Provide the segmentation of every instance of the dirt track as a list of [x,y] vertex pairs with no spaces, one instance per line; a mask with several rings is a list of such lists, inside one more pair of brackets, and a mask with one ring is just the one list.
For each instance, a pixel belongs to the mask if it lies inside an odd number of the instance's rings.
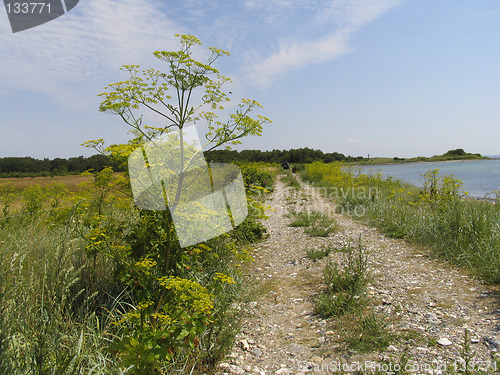
[[[220,366],[220,374],[325,374],[340,373],[339,367],[362,370],[362,373],[370,373],[369,366],[393,365],[393,369],[402,364],[403,353],[407,353],[409,373],[438,373],[445,366],[460,369],[463,365],[463,340],[465,328],[470,332],[473,370],[483,367],[493,371],[500,341],[500,316],[499,295],[493,288],[485,287],[461,270],[430,257],[426,250],[417,248],[401,240],[389,239],[375,230],[349,218],[336,214],[334,204],[319,195],[319,191],[304,184],[300,193],[284,186],[279,179],[267,203],[271,206],[268,220],[264,222],[270,236],[254,248],[255,263],[251,267],[250,276],[257,286],[257,296],[252,302],[239,306],[244,314],[244,325],[232,352]],[[370,270],[374,278],[369,287],[370,302],[374,311],[391,318],[390,328],[395,334],[394,342],[385,351],[360,354],[345,348],[331,322],[314,315],[314,298],[322,289],[322,272],[327,259],[315,262],[307,258],[305,250],[333,243],[337,249],[360,238],[369,251]],[[288,227],[290,219],[285,215],[292,210],[319,210],[334,216],[340,229],[326,238],[311,237],[305,234],[303,229]],[[438,340],[446,338],[452,343],[448,346],[439,345]],[[333,260],[342,255],[334,252],[328,257]]]

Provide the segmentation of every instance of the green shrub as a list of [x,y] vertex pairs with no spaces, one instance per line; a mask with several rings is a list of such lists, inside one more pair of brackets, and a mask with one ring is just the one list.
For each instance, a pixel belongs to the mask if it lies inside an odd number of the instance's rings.
[[300,184],[294,175],[288,170],[281,178],[281,181],[286,185],[294,189],[299,190],[301,186],[300,185]]
[[272,189],[273,184],[274,180],[274,174],[272,169],[269,164],[261,163],[247,163],[238,165],[241,169],[245,185],[248,188],[254,185],[262,187],[268,189]]

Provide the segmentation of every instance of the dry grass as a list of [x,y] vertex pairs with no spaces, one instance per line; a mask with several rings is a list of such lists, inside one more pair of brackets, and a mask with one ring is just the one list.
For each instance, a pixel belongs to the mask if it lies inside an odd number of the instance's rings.
[[[38,184],[42,187],[49,185],[58,184],[64,184],[70,192],[75,192],[80,190],[79,184],[88,181],[93,181],[94,179],[93,175],[88,176],[74,175],[67,175],[63,176],[58,176],[24,177],[20,177],[0,178],[0,185],[14,184],[16,190],[22,190],[29,186],[32,186]],[[118,175],[121,173],[116,173],[114,174]]]
[[5,185],[13,183],[17,190],[22,190],[29,186],[32,186],[38,184],[43,187],[49,185],[58,184],[62,184],[66,185],[69,191],[78,191],[79,189],[78,184],[87,181],[92,181],[94,176],[68,175],[65,176],[56,176],[52,177],[48,176],[36,177],[24,177],[4,178],[0,178],[0,185],[5,184]]

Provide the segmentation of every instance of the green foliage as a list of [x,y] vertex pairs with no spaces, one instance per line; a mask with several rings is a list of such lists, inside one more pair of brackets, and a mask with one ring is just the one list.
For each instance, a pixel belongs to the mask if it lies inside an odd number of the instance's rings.
[[352,157],[347,157],[340,153],[324,153],[320,150],[315,150],[307,148],[300,148],[298,149],[265,151],[257,150],[244,150],[240,151],[232,150],[213,150],[206,153],[207,160],[218,162],[241,162],[245,163],[252,162],[262,162],[279,164],[284,161],[288,161],[294,167],[306,162],[317,161],[322,161],[328,163],[334,161],[343,161]]
[[320,220],[323,216],[322,212],[317,211],[309,212],[303,211],[299,211],[301,212],[292,212],[291,216],[295,218],[294,219],[289,225],[289,226],[294,227],[307,227],[312,225],[316,220]]
[[394,336],[389,327],[392,322],[391,318],[383,317],[371,310],[366,291],[368,283],[372,280],[368,268],[368,253],[360,239],[356,245],[347,244],[336,251],[343,254],[343,259],[340,263],[328,262],[324,269],[323,276],[326,289],[314,300],[316,313],[325,318],[333,318],[333,324],[340,333],[340,346],[361,352],[372,352],[376,350],[382,351],[390,344]]
[[320,221],[316,221],[311,227],[307,228],[303,231],[313,237],[328,237],[328,235],[336,230],[336,226],[332,225],[332,220],[330,219],[325,219]]
[[390,345],[394,338],[394,334],[389,327],[393,322],[392,318],[382,316],[372,311],[365,314],[352,315],[347,319],[342,319],[343,324],[339,327],[342,339],[347,346],[351,349],[362,353],[378,351],[382,351]]
[[[116,287],[108,272],[110,265],[104,262],[93,270],[93,276],[89,277],[90,267],[86,262],[81,250],[85,245],[71,227],[48,221],[48,214],[40,213],[29,220],[13,219],[0,231],[2,249],[0,253],[0,347],[0,373],[17,374],[35,373],[40,374],[83,374],[98,367],[102,373],[117,374],[116,366],[110,355],[105,354],[104,349],[111,323],[102,312],[106,310],[112,313],[117,313],[117,305],[99,299],[107,293],[120,294],[112,289]],[[97,302],[102,303],[100,309],[94,309]]]
[[[123,315],[117,324],[124,326],[122,340],[115,340],[109,348],[111,352],[117,353],[121,364],[125,368],[132,367],[132,372],[138,374],[155,374],[162,361],[170,361],[181,348],[189,348],[193,349],[198,346],[200,341],[199,337],[211,320],[211,313],[214,307],[212,301],[213,295],[209,293],[207,289],[194,281],[178,277],[167,277],[157,279],[158,284],[163,288],[165,299],[159,304],[152,301],[142,302],[132,310]],[[146,259],[141,262],[143,267],[147,269],[152,267],[155,263]]]
[[312,260],[315,261],[322,259],[326,257],[331,253],[332,249],[332,248],[327,246],[319,249],[313,249],[315,248],[310,249],[306,249],[306,257]]
[[[273,174],[266,165],[249,165],[242,168],[248,194],[249,216],[235,231],[195,246],[180,248],[169,210],[151,211],[134,208],[127,174],[117,174],[109,167],[86,172],[93,180],[85,183],[79,193],[70,194],[58,185],[46,189],[36,185],[22,191],[23,210],[31,220],[12,220],[2,229],[10,240],[0,242],[9,251],[0,251],[0,369],[15,373],[62,374],[96,372],[110,374],[116,373],[157,374],[198,370],[203,373],[228,348],[235,331],[233,304],[240,290],[239,270],[243,262],[251,260],[248,250],[240,247],[242,243],[261,238],[266,231],[257,219],[265,218],[263,201],[267,186],[272,186]],[[158,135],[202,121],[208,124],[207,140],[212,147],[235,145],[246,135],[259,135],[268,119],[262,116],[250,117],[250,112],[261,105],[245,98],[225,123],[219,121],[216,113],[228,99],[221,86],[230,80],[219,74],[212,64],[227,52],[211,47],[207,63],[192,60],[192,49],[201,43],[194,36],[179,36],[181,49],[175,52],[155,51],[155,56],[167,64],[167,74],[151,69],[141,71],[138,66],[124,66],[130,77],[127,81],[111,84],[103,95],[100,111],[119,115],[131,128],[135,138],[125,144],[105,147],[102,139],[85,142],[86,146],[93,147],[121,167],[134,149]],[[141,110],[149,111],[164,118],[161,128],[143,124]],[[2,187],[4,212],[11,213],[11,190]],[[22,253],[18,248],[20,239],[37,243],[24,246]],[[8,233],[18,224],[19,230],[31,234]],[[57,221],[51,216],[53,211],[62,213]]]
[[264,229],[257,219],[265,217],[264,192],[259,186],[248,191],[250,217],[234,231],[202,244],[180,250],[172,226],[168,272],[164,274],[159,264],[166,258],[158,253],[165,250],[166,227],[164,217],[167,213],[133,209],[128,182],[110,170],[104,170],[98,173],[91,173],[93,180],[85,183],[80,193],[69,193],[61,186],[36,187],[23,194],[7,187],[1,192],[18,197],[32,197],[35,191],[48,198],[41,202],[42,209],[3,221],[0,229],[0,373],[78,374],[87,373],[117,374],[122,373],[153,374],[190,371],[206,372],[231,346],[237,329],[238,313],[232,307],[241,292],[240,266],[251,259],[247,249],[240,245],[264,235]]
[[[264,124],[271,121],[260,114],[255,120],[249,115],[253,110],[262,106],[254,100],[242,99],[235,114],[230,115],[226,122],[219,121],[216,112],[224,110],[223,103],[230,100],[222,88],[230,79],[220,74],[214,66],[215,61],[230,53],[216,48],[209,48],[210,55],[206,63],[194,60],[192,56],[194,48],[202,44],[196,37],[189,35],[178,35],[181,48],[177,51],[155,51],[154,56],[166,63],[168,70],[167,74],[155,69],[140,70],[138,65],[126,65],[121,68],[129,73],[129,79],[109,85],[107,92],[100,94],[104,99],[100,106],[101,111],[118,115],[132,128],[132,132],[138,139],[139,144],[167,132],[172,128],[181,129],[185,126],[203,121],[209,125],[206,138],[212,149],[224,145],[233,145],[241,143],[239,139],[248,135],[260,135]],[[138,110],[145,110],[160,116],[168,124],[157,127],[143,124],[143,114],[138,114]]]
[[23,210],[28,213],[33,214],[42,209],[44,203],[47,198],[46,192],[40,185],[36,184],[37,185],[30,186],[23,190],[22,195],[24,206]]
[[51,159],[45,158],[41,160],[28,157],[12,157],[0,158],[0,177],[21,177],[48,176],[72,174],[80,174],[87,170],[92,169],[99,171],[105,167],[110,166],[117,170],[119,170],[117,165],[108,157],[104,155],[94,155],[89,157],[78,156],[65,159],[59,158]]
[[304,164],[299,164],[301,163],[297,164],[297,163],[292,166],[292,173],[297,173],[301,172],[305,168]]
[[245,164],[241,164],[240,166],[244,180],[245,186],[247,189],[253,187],[261,187],[270,190],[272,189],[275,173],[273,173],[269,165],[261,163],[249,163]]
[[262,223],[252,216],[247,216],[247,218],[232,231],[231,235],[242,243],[250,243],[259,241],[265,238],[267,234],[267,230],[262,224]]
[[9,216],[12,204],[16,198],[16,194],[15,193],[16,191],[14,186],[11,182],[11,184],[4,184],[0,185],[0,201],[2,205],[2,215],[5,219]]

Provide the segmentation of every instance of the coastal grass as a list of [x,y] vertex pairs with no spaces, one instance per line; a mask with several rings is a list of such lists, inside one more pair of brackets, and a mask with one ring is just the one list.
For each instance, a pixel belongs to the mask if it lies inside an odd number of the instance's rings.
[[8,224],[0,226],[0,324],[0,373],[19,374],[23,373],[52,374],[78,374],[95,368],[98,373],[120,374],[119,370],[110,353],[105,350],[112,338],[112,328],[113,316],[121,313],[127,306],[128,292],[124,286],[115,283],[112,279],[112,264],[109,260],[101,259],[93,265],[86,257],[84,240],[70,226],[50,224],[48,215],[27,215],[10,220]]
[[308,259],[315,261],[320,260],[327,257],[333,251],[332,247],[328,246],[324,246],[319,249],[312,248],[308,249],[306,249],[306,255]]
[[[131,335],[120,321],[139,310],[137,299],[142,289],[124,278],[125,271],[134,267],[146,274],[145,261],[117,255],[134,236],[143,235],[144,242],[149,241],[150,231],[141,231],[141,214],[123,194],[98,181],[86,180],[86,188],[72,192],[67,189],[56,189],[51,185],[43,186],[35,184],[19,189],[10,186],[0,191],[0,374],[109,374],[138,373],[134,366],[123,366],[122,354],[113,349],[113,344]],[[176,348],[171,358],[158,361],[158,373],[212,373],[215,365],[229,350],[239,329],[239,313],[234,306],[243,293],[244,282],[240,267],[249,259],[248,243],[262,237],[264,233],[256,218],[262,216],[255,202],[249,208],[251,214],[245,224],[222,236],[186,250],[179,273],[191,285],[198,285],[210,291],[211,309],[210,319],[195,340],[197,345]],[[157,355],[145,347],[130,347],[129,355],[138,360]],[[273,177],[254,172],[252,178],[270,182]],[[189,330],[192,325],[190,319],[174,323]],[[106,243],[99,251],[90,245]],[[249,199],[258,199],[249,193]]]
[[316,237],[327,237],[331,233],[337,231],[337,224],[335,220],[327,215],[319,211],[298,211],[300,212],[294,211],[290,214],[294,218],[288,226],[295,227],[305,227],[304,231],[311,236]]
[[368,270],[368,256],[364,245],[359,241],[357,245],[353,246],[349,245],[344,253],[343,261],[340,263],[330,261],[326,265],[323,271],[323,281],[326,287],[323,293],[321,293],[315,301],[315,311],[324,318],[335,316],[341,316],[348,312],[359,311],[365,307],[367,302],[366,293],[366,288],[370,280],[370,276]]
[[438,170],[431,170],[424,175],[424,187],[420,189],[414,186],[390,179],[385,180],[379,175],[368,175],[357,172],[338,164],[313,163],[308,165],[301,176],[305,179],[326,188],[326,194],[337,203],[340,212],[365,221],[378,228],[390,237],[397,238],[404,238],[412,242],[429,247],[434,254],[465,268],[486,282],[492,284],[500,284],[500,200],[492,201],[469,199],[461,189],[461,182],[452,176],[440,176]]
[[344,256],[340,262],[329,261],[326,265],[323,272],[323,281],[325,288],[314,300],[315,312],[323,318],[330,318],[334,329],[339,333],[341,347],[363,353],[377,350],[382,351],[394,340],[394,334],[390,326],[393,322],[392,317],[384,316],[374,311],[367,295],[367,287],[372,278],[369,270],[368,253],[360,238],[356,244],[347,244],[338,252]]

